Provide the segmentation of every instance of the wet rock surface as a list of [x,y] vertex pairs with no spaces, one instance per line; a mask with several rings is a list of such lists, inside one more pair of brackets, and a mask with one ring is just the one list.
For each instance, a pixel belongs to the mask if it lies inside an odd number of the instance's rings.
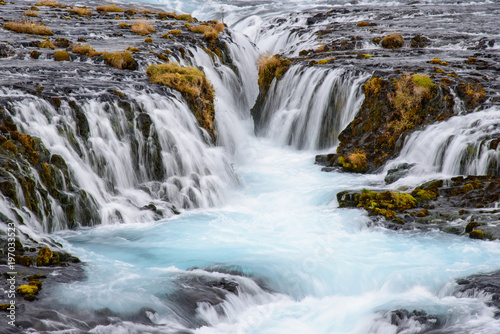
[[[95,9],[103,3],[99,1],[86,2],[84,8],[61,0],[57,6],[36,6],[37,15],[29,18],[33,26],[42,24],[52,30],[53,35],[41,36],[31,33],[19,33],[6,29],[6,22],[26,20],[25,14],[31,4],[9,2],[0,4],[0,169],[0,193],[11,207],[0,213],[0,222],[4,224],[15,223],[18,227],[24,225],[24,219],[42,222],[39,233],[100,224],[99,205],[94,197],[81,189],[64,157],[48,150],[40,139],[26,134],[30,131],[18,123],[23,104],[33,104],[50,118],[50,110],[54,109],[61,115],[58,130],[71,144],[73,150],[83,159],[90,159],[98,174],[106,173],[103,162],[92,152],[89,101],[93,100],[106,106],[108,112],[127,119],[128,127],[121,127],[118,120],[111,125],[118,137],[131,141],[131,156],[137,165],[141,160],[146,168],[147,179],[138,179],[144,185],[144,191],[150,192],[166,175],[157,131],[142,104],[126,95],[123,91],[178,97],[178,93],[169,87],[151,83],[146,74],[146,66],[168,62],[188,61],[193,55],[189,48],[196,47],[202,49],[213,59],[233,67],[225,44],[232,39],[229,30],[207,38],[203,33],[190,31],[190,27],[203,24],[191,16],[168,13],[152,8],[137,9],[124,4],[123,11],[104,11]],[[85,277],[79,260],[62,251],[61,246],[43,234],[35,241],[24,228],[17,228],[17,236],[26,247],[21,246],[15,253],[15,288],[24,287],[16,295],[16,328],[0,329],[0,333],[23,332],[23,328],[32,328],[40,331],[58,329],[78,328],[84,333],[99,324],[110,324],[114,313],[108,310],[99,310],[91,314],[80,314],[47,297],[53,295],[58,284],[78,281]],[[180,212],[164,198],[161,207],[156,203],[137,208],[157,220]],[[236,293],[237,284],[223,281],[208,283],[207,288],[218,291],[213,298],[223,301],[224,293]],[[1,288],[7,291],[7,279],[10,275],[8,252],[3,250],[0,258]],[[207,145],[215,145],[214,113],[200,127],[200,132],[208,132]],[[152,324],[148,314],[155,311],[142,310],[128,318],[134,322]],[[133,32],[132,25],[143,21],[153,26],[154,30],[144,34]],[[0,236],[0,245],[6,249],[7,237],[2,229]],[[136,139],[135,132],[142,134],[142,141]],[[108,185],[110,193],[115,192],[110,181]],[[76,319],[92,319],[88,324]],[[206,124],[211,124],[211,128],[201,128]],[[80,13],[74,9],[83,9],[87,11]],[[2,296],[0,303],[8,301]]]
[[[373,191],[345,191],[337,194],[339,206],[344,208],[355,207],[364,208],[374,219],[374,224],[382,225],[392,230],[412,230],[416,229],[426,231],[435,229],[454,234],[468,236],[475,239],[495,240],[500,238],[500,211],[495,204],[499,201],[500,187],[500,178],[492,176],[470,176],[466,177],[457,177],[446,180],[438,180],[425,183],[408,192],[403,192],[383,190]],[[395,197],[404,193],[405,198]]]

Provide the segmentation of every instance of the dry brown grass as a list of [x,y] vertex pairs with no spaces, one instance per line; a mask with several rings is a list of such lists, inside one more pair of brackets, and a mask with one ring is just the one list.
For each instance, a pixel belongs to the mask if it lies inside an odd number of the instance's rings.
[[118,24],[118,27],[122,29],[130,29],[131,27],[130,25],[123,22],[122,22]]
[[36,2],[36,6],[44,6],[51,7],[66,8],[66,5],[59,4],[58,1],[54,0],[42,0],[37,3]]
[[214,88],[208,80],[203,72],[193,67],[182,67],[174,63],[168,63],[164,64],[147,66],[146,74],[150,77],[151,82],[168,86],[181,92],[194,112],[199,124],[210,132],[213,131],[215,110],[214,107]]
[[268,52],[260,55],[257,61],[257,64],[259,72],[259,77],[258,84],[262,89],[264,94],[270,86],[275,77],[278,81],[290,66],[290,60],[286,59],[279,59],[275,56],[271,56]]
[[160,12],[157,14],[159,18],[170,18],[175,19],[176,15],[174,12]]
[[34,11],[26,11],[22,14],[25,16],[34,17],[39,17],[39,16],[38,12]]
[[393,126],[397,132],[407,129],[412,129],[422,107],[422,103],[427,99],[432,98],[435,85],[429,77],[425,75],[415,74],[411,76],[405,74],[399,78],[394,80],[394,90],[388,94],[389,100],[394,108],[398,111],[400,118],[399,120],[394,122]]
[[107,12],[105,13],[112,12],[125,12],[125,10],[123,8],[119,7],[115,4],[111,4],[113,5],[98,6],[96,9],[97,11],[102,12]]
[[25,21],[20,22],[18,21],[11,21],[4,24],[3,28],[9,30],[20,33],[24,33],[36,35],[53,35],[53,32],[47,27],[41,24]]
[[168,33],[172,35],[177,35],[182,33],[182,31],[180,30],[170,30]]
[[46,40],[39,44],[40,49],[41,48],[46,48],[55,49],[55,45],[50,41],[48,40]]
[[71,45],[71,52],[79,54],[84,54],[90,57],[101,55],[103,53],[97,52],[88,44],[83,44],[77,43]]
[[365,152],[361,151],[356,151],[358,152],[351,153],[347,156],[347,160],[356,167],[360,167],[365,165],[367,161],[367,157]]
[[152,10],[146,9],[141,9],[143,10],[138,10],[138,13],[145,14],[156,14],[156,12]]
[[204,38],[208,40],[209,41],[215,41],[218,37],[219,33],[223,32],[225,27],[223,23],[220,23],[216,21],[213,22],[215,23],[210,24],[206,24],[190,27],[188,29],[193,32],[196,33],[203,33]]
[[486,95],[486,92],[484,88],[479,84],[465,83],[467,84],[461,84],[464,90],[465,96],[468,101],[474,106],[485,99]]
[[134,69],[135,63],[134,59],[131,53],[127,51],[122,51],[124,52],[111,52],[113,53],[105,52],[103,54],[103,58],[109,66],[110,66],[123,70],[127,69],[132,70]]
[[74,7],[72,8],[67,10],[68,12],[81,16],[90,15],[92,14],[92,10],[85,7]]
[[138,21],[131,26],[131,31],[141,36],[148,35],[152,32],[156,32],[155,28],[147,22],[145,21]]

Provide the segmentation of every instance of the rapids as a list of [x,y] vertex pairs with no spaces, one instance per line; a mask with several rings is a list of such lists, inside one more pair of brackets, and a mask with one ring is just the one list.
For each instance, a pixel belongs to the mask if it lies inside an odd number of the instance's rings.
[[[385,2],[380,0],[248,1],[143,1],[128,1],[136,5],[149,4],[169,10],[191,13],[200,19],[224,19],[232,30],[234,43],[227,46],[240,76],[199,49],[188,50],[194,55],[183,63],[202,67],[215,88],[218,146],[210,145],[180,95],[162,96],[154,92],[137,93],[132,82],[124,82],[122,90],[151,118],[158,143],[144,142],[137,128],[132,131],[139,153],[160,145],[162,171],[152,171],[153,163],[145,153],[137,167],[131,157],[132,142],[126,134],[128,123],[122,107],[90,98],[83,107],[89,118],[89,147],[79,141],[75,124],[68,121],[65,130],[58,126],[66,114],[36,99],[20,97],[16,103],[16,120],[24,131],[41,138],[50,151],[65,157],[76,183],[94,198],[103,225],[70,230],[57,218],[50,227],[25,217],[31,224],[25,229],[50,233],[53,238],[86,263],[84,280],[52,287],[46,301],[60,316],[45,321],[52,333],[304,333],[384,333],[500,333],[500,320],[485,303],[490,295],[463,296],[455,292],[456,278],[500,269],[500,243],[479,241],[440,232],[392,231],[369,225],[369,218],[359,209],[339,209],[335,198],[338,191],[384,186],[383,174],[361,175],[322,172],[314,163],[314,155],[334,150],[338,133],[353,119],[363,100],[362,85],[372,74],[348,67],[319,69],[293,65],[279,83],[273,82],[261,124],[255,129],[249,112],[258,94],[256,61],[260,53],[267,52],[296,56],[300,50],[322,45],[318,35],[321,25],[298,34],[314,13],[335,8],[362,6],[365,10],[342,16],[339,20],[353,22],[372,18],[369,8],[384,7],[384,16],[394,10],[412,8],[408,15],[416,18],[432,11],[436,1],[420,1],[419,7],[406,0]],[[480,174],[499,168],[499,152],[486,149],[481,136],[498,132],[498,109],[494,107],[473,114],[455,117],[409,136],[401,153],[391,164],[418,163],[408,178],[400,180],[396,185],[415,184],[435,175]],[[494,1],[461,2],[442,0],[433,15],[435,32],[448,8],[459,5],[461,17],[475,11],[489,22],[487,7]],[[427,316],[394,321],[394,310],[423,311]],[[461,53],[467,46],[442,39],[441,46]],[[163,214],[162,220],[140,207],[153,203]],[[334,124],[334,130],[320,127],[326,118]],[[333,134],[329,140],[319,141],[322,130]],[[182,213],[173,216],[172,204]]]

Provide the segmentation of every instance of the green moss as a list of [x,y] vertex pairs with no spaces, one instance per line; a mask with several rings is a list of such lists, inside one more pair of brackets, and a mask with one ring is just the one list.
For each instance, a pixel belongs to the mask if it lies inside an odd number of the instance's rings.
[[413,83],[417,86],[418,86],[431,89],[435,87],[437,85],[435,84],[434,84],[429,76],[418,74],[414,74],[412,77]]
[[22,295],[31,294],[37,294],[39,289],[38,288],[37,286],[27,285],[22,285],[18,287],[16,291],[20,294]]
[[66,51],[61,50],[59,51],[55,51],[54,53],[54,57],[56,61],[69,61],[70,59],[69,53]]
[[373,211],[377,212],[376,209],[387,209],[393,211],[397,210],[401,212],[415,207],[417,202],[415,198],[411,195],[407,193],[402,193],[391,191],[385,191],[381,193],[363,189],[358,206],[358,207],[362,207],[369,211]]
[[45,247],[41,249],[40,250],[37,257],[37,266],[44,266],[49,264],[51,259],[53,255],[53,252],[47,247]]

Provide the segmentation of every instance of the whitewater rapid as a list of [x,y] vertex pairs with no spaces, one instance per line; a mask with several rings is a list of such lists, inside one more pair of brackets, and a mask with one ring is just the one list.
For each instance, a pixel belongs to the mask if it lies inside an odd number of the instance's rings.
[[[191,50],[195,57],[189,61],[203,68],[216,90],[217,125],[219,134],[219,147],[204,145],[199,135],[184,142],[184,155],[193,147],[205,160],[197,172],[217,181],[215,196],[207,187],[200,190],[203,204],[214,196],[221,200],[205,205],[187,205],[180,215],[158,221],[128,217],[127,224],[115,224],[58,232],[52,235],[69,251],[85,262],[86,279],[57,287],[51,291],[49,299],[75,314],[88,315],[89,325],[97,314],[109,314],[110,321],[90,328],[89,333],[308,333],[378,333],[418,333],[426,329],[417,320],[400,327],[391,324],[390,310],[421,310],[440,317],[446,333],[499,333],[500,321],[486,304],[488,296],[465,297],[454,294],[455,279],[472,274],[500,269],[500,243],[473,240],[439,232],[396,232],[369,225],[370,219],[361,210],[337,208],[336,195],[339,191],[384,186],[383,175],[358,175],[321,172],[321,168],[314,165],[314,156],[327,151],[319,151],[317,126],[327,109],[325,95],[334,92],[342,97],[342,119],[338,120],[339,130],[351,121],[362,99],[360,87],[369,74],[362,73],[339,80],[345,70],[292,68],[277,87],[277,99],[272,111],[277,111],[259,138],[255,136],[249,110],[257,95],[255,60],[262,51],[290,53],[319,45],[312,35],[287,34],[291,25],[284,25],[273,31],[266,31],[281,5],[272,2],[252,4],[187,1],[173,1],[163,5],[168,9],[190,12],[202,19],[215,18],[225,8],[226,20],[236,32],[233,37],[238,47],[230,45],[231,52],[241,74],[237,79],[229,68],[214,62],[202,50]],[[190,131],[195,121],[186,114],[185,106],[172,106],[175,101],[153,103],[150,97],[137,96],[137,100],[148,102],[159,132],[169,128],[169,120],[160,117],[168,109],[184,123],[177,135]],[[314,122],[301,138],[289,140],[295,122],[306,124],[308,110],[296,98],[303,94],[315,109]],[[216,287],[214,296],[208,286],[222,282],[236,283],[238,294]],[[294,78],[317,78],[318,91],[294,83]],[[307,6],[303,1],[291,1],[288,5],[299,11]],[[52,324],[70,331],[78,325],[61,323]],[[182,171],[186,186],[191,185],[190,172]],[[323,7],[328,1],[316,1],[312,7]],[[303,16],[292,24],[298,26],[305,25]],[[409,153],[400,159],[418,159]],[[333,149],[334,141],[320,147]],[[135,197],[124,190],[122,196]],[[375,1],[364,1],[368,4],[381,5]],[[191,157],[183,156],[181,161],[190,161]],[[429,162],[434,171],[442,171]],[[355,16],[351,20],[356,21],[364,18]],[[147,318],[135,317],[142,312]],[[441,131],[438,124],[432,131]]]

